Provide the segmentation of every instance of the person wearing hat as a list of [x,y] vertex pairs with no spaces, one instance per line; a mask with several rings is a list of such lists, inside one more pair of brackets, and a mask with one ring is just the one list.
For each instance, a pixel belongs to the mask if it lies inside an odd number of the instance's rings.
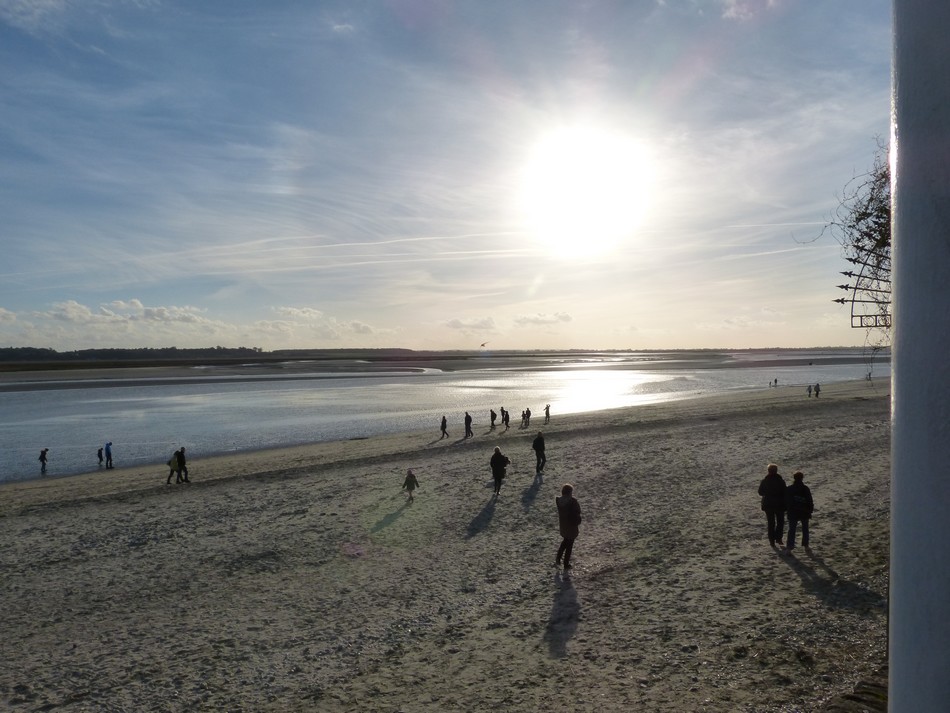
[[813,499],[809,488],[803,483],[803,474],[800,470],[793,474],[793,483],[787,487],[785,494],[788,518],[788,534],[786,552],[791,553],[795,546],[797,528],[799,523],[801,524],[801,542],[806,551],[809,546],[809,521],[814,509]]

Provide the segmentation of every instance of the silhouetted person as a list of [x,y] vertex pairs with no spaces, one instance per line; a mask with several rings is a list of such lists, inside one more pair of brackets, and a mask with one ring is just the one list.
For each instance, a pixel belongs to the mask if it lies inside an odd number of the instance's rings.
[[499,447],[495,447],[493,454],[490,460],[490,466],[494,482],[494,494],[497,496],[500,492],[502,482],[506,475],[506,468],[511,462],[509,458],[502,454]]
[[821,388],[819,383],[816,383],[815,388],[814,386],[815,397],[818,398],[820,394]]
[[526,412],[523,410],[521,413],[521,419],[520,428],[523,429],[526,427]]
[[571,559],[574,542],[579,534],[579,526],[582,520],[580,507],[578,502],[573,496],[573,485],[564,483],[561,490],[561,496],[556,498],[556,504],[558,512],[559,530],[562,540],[557,552],[555,564],[559,566],[563,563],[564,570],[571,569]]
[[465,433],[464,438],[468,438],[474,436],[472,429],[472,419],[471,415],[467,412],[465,412],[464,424],[465,426]]
[[106,468],[110,469],[114,467],[113,463],[112,450],[112,441],[105,443],[105,450]]
[[188,471],[186,463],[185,447],[181,447],[177,454],[177,470],[182,482],[188,483],[190,481],[188,477]]
[[449,437],[449,433],[447,431],[447,419],[444,414],[441,420],[441,433],[440,440]]
[[502,419],[506,432],[510,426],[510,412],[502,408]]
[[102,468],[104,460],[103,453],[103,449],[101,446],[97,451],[98,464],[100,468],[101,466]]
[[49,450],[48,448],[43,448],[41,451],[38,459],[41,465],[41,475],[46,473],[48,459],[47,454]]
[[812,395],[813,386],[809,384],[807,387],[807,392],[809,399]]
[[802,546],[807,549],[809,545],[809,521],[814,509],[814,504],[810,489],[803,483],[803,473],[799,471],[793,474],[793,484],[787,487],[785,494],[788,519],[788,534],[786,551],[791,553],[795,546],[797,525],[801,522]]
[[536,454],[536,473],[540,474],[543,470],[546,462],[545,451],[545,442],[543,434],[540,431],[532,443],[532,448]]
[[524,425],[527,429],[530,425],[531,412],[530,408],[526,408],[525,413],[525,420]]
[[786,507],[785,500],[786,485],[784,479],[778,474],[778,466],[774,464],[768,464],[767,474],[760,484],[758,492],[761,497],[761,508],[766,514],[767,518],[769,542],[773,547],[776,543],[783,546],[784,519]]
[[492,409],[490,411],[490,430],[494,430],[496,426],[497,413]]
[[181,473],[178,469],[178,460],[180,452],[177,449],[167,463],[170,469],[170,471],[167,480],[167,484],[171,484],[171,479],[172,475],[176,475],[176,483],[181,483]]
[[549,424],[550,420],[550,404],[547,404],[544,408],[545,418],[544,423],[545,425]]
[[413,502],[414,498],[413,494],[415,489],[419,487],[418,481],[412,469],[408,469],[402,488],[408,492],[408,502]]

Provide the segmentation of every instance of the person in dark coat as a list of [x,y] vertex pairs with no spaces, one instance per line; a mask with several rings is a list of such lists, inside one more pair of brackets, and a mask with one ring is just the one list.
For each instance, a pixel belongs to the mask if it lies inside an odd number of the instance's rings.
[[41,465],[41,474],[45,474],[47,469],[48,456],[47,455],[49,448],[43,448],[41,451],[38,459]]
[[114,467],[113,463],[112,448],[112,441],[105,443],[105,459],[106,463],[105,467],[108,469],[112,469]]
[[788,538],[786,551],[790,553],[795,548],[796,532],[799,521],[801,524],[801,543],[806,550],[809,546],[809,521],[814,509],[814,505],[811,490],[803,483],[803,473],[799,471],[793,474],[793,483],[786,488],[785,494],[788,519]]
[[770,464],[767,469],[767,474],[760,484],[758,492],[761,497],[761,509],[766,513],[768,525],[768,540],[773,547],[776,543],[783,546],[784,519],[786,507],[785,498],[786,485],[784,479],[778,474],[778,465]]
[[178,474],[181,478],[181,482],[189,483],[190,481],[188,477],[188,471],[186,463],[185,448],[181,447],[177,453],[177,470]]
[[97,451],[97,455],[99,467],[102,467],[104,460],[103,453],[103,449],[101,446]]
[[559,530],[562,540],[557,552],[555,564],[559,566],[563,563],[564,570],[571,569],[571,559],[574,542],[579,534],[579,526],[581,522],[581,510],[578,502],[573,496],[573,485],[564,483],[561,490],[561,496],[555,499],[558,512]]
[[447,419],[444,414],[441,420],[441,432],[440,441],[444,438],[449,437],[447,430]]
[[181,474],[178,468],[178,460],[180,451],[177,449],[167,463],[170,469],[170,471],[167,480],[167,484],[171,484],[171,479],[172,475],[177,474],[176,483],[181,483]]
[[493,454],[490,460],[490,466],[494,482],[494,492],[495,496],[499,495],[502,482],[506,475],[506,468],[511,462],[509,458],[502,454],[499,447],[495,447]]
[[414,501],[414,490],[419,487],[418,481],[412,469],[408,469],[402,488],[408,492],[408,502],[410,503]]
[[472,429],[472,425],[473,421],[472,416],[467,412],[465,412],[464,423],[465,429],[465,433],[464,438],[469,438],[474,436]]
[[546,462],[545,451],[545,440],[542,432],[539,432],[532,443],[532,448],[536,454],[536,473],[540,474],[543,470]]

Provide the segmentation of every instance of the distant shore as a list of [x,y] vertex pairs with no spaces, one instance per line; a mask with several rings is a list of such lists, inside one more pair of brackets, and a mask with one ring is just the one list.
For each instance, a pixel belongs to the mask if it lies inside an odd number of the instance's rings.
[[[809,400],[798,388],[774,388],[553,419],[546,427],[548,464],[543,480],[534,479],[531,440],[538,429],[500,432],[477,426],[474,440],[438,440],[437,434],[417,432],[190,461],[191,485],[166,485],[167,467],[151,466],[0,486],[1,581],[0,701],[13,710],[185,710],[458,711],[744,711],[816,710],[878,668],[885,658],[889,488],[889,388],[883,381],[840,383]],[[816,499],[811,552],[785,558],[769,547],[755,488],[772,460],[786,477],[802,468]],[[570,578],[551,567],[558,540],[553,500],[564,480],[574,482],[584,515]],[[487,461],[495,444],[514,460],[501,496],[493,503]],[[422,487],[411,506],[399,490],[407,467],[414,468]]]

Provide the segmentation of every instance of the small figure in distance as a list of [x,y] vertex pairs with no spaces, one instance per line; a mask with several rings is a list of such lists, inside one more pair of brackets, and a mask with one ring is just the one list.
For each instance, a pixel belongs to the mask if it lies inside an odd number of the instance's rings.
[[536,454],[536,474],[540,475],[544,468],[546,462],[545,449],[545,440],[542,432],[538,432],[537,436],[532,443],[532,448]]
[[786,511],[785,496],[786,485],[784,479],[778,474],[778,466],[770,463],[767,468],[767,474],[760,483],[758,493],[761,497],[761,509],[766,513],[768,526],[768,537],[771,546],[784,545],[783,539],[785,509]]
[[178,469],[178,460],[180,452],[177,449],[167,463],[170,469],[170,471],[167,480],[167,484],[171,484],[171,479],[172,475],[177,475],[176,479],[176,483],[181,483],[181,473]]
[[806,551],[809,547],[809,520],[814,510],[813,498],[809,488],[803,483],[803,474],[800,470],[793,474],[793,482],[786,490],[786,502],[788,517],[788,534],[786,552],[790,555],[795,546],[797,524],[801,522],[801,542]]
[[530,426],[531,411],[530,408],[526,408],[525,413],[525,420],[524,427],[527,428]]
[[815,396],[817,399],[819,397],[821,389],[820,384],[821,383],[816,383],[814,388]]
[[447,419],[444,414],[441,420],[441,435],[439,440],[449,437],[449,433],[447,431]]
[[103,449],[104,448],[100,447],[97,452],[98,464],[100,468],[103,466],[104,460],[103,453]]
[[564,570],[571,569],[571,559],[574,542],[579,534],[579,526],[582,520],[580,507],[578,502],[573,496],[573,486],[568,483],[562,486],[561,495],[555,499],[558,512],[559,530],[562,540],[556,555],[555,566],[561,566],[562,562]]
[[496,426],[497,413],[492,409],[490,409],[490,430],[494,430]]
[[510,424],[510,412],[503,408],[501,409],[502,415],[502,421],[505,427],[505,431],[509,430]]
[[408,492],[408,498],[407,502],[412,503],[414,500],[414,490],[419,487],[418,481],[412,469],[408,469],[402,488]]
[[38,459],[41,465],[41,474],[45,474],[47,469],[48,455],[49,448],[43,448],[41,451]]
[[114,468],[113,462],[112,451],[112,442],[110,441],[105,444],[106,469],[110,469]]
[[512,461],[502,453],[497,445],[490,460],[490,466],[494,482],[494,496],[496,497],[500,494],[500,490],[503,480],[506,476],[506,468]]
[[807,387],[807,394],[809,398],[812,396],[812,392],[813,388],[812,385],[809,384]]
[[464,422],[465,428],[465,433],[464,438],[466,439],[474,436],[472,429],[472,424],[473,420],[471,416],[468,412],[465,412]]
[[546,404],[544,408],[545,418],[544,423],[545,425],[549,424],[550,420],[550,404]]
[[177,468],[178,474],[181,478],[181,482],[190,483],[186,462],[185,447],[181,447],[177,453]]
[[522,429],[526,428],[526,424],[527,420],[526,411],[523,410],[521,413],[521,420],[520,429]]

